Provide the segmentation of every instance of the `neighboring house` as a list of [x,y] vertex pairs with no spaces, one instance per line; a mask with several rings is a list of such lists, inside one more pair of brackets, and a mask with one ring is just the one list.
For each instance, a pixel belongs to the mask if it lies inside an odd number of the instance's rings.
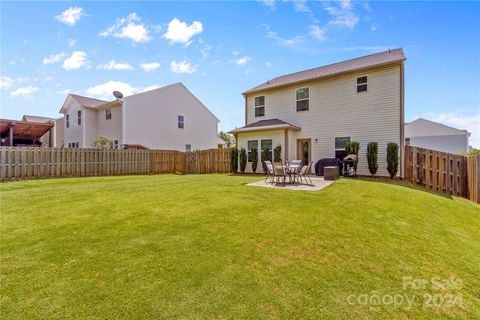
[[74,147],[89,148],[96,136],[106,136],[112,139],[115,148],[119,148],[123,145],[141,145],[151,149],[161,149],[187,151],[201,149],[216,148],[218,143],[217,129],[219,120],[181,83],[171,85],[110,101],[106,101],[72,94],[68,95],[60,111],[64,116],[64,147]]
[[[257,146],[260,160],[264,147],[268,146],[270,150],[268,157],[272,158],[272,149],[279,144],[282,148],[282,160],[302,159],[306,164],[309,160],[315,163],[320,159],[345,156],[345,144],[349,141],[359,141],[361,147],[359,155],[358,174],[369,175],[366,157],[367,143],[378,142],[378,175],[387,176],[386,149],[388,141],[399,143],[401,164],[403,164],[404,93],[404,62],[405,58],[402,48],[388,51],[274,78],[243,93],[245,100],[245,126],[231,131],[234,135],[239,148],[247,148],[250,161],[252,146]],[[251,164],[247,163],[247,171],[251,171]],[[403,165],[398,173],[402,175]]]
[[[26,122],[37,123],[51,123],[55,124],[55,125],[52,129],[52,130],[42,136],[39,140],[40,141],[42,146],[49,146],[56,147],[56,138],[55,140],[56,135],[57,127],[56,127],[55,119],[47,117],[29,115],[25,115],[22,117],[22,121]],[[50,140],[52,140],[51,142],[50,144]]]
[[469,152],[469,141],[470,133],[466,130],[462,130],[451,127],[435,122],[421,118],[405,124],[405,144],[408,145],[425,148],[452,153],[465,152]]

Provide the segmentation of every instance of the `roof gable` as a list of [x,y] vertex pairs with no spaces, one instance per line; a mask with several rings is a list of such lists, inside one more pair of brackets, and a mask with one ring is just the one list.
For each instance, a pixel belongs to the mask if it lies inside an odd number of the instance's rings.
[[336,63],[307,70],[302,71],[280,76],[272,79],[248,90],[243,93],[245,95],[251,93],[274,88],[291,85],[307,81],[344,73],[375,67],[402,61],[406,59],[402,49],[400,48],[357,58]]

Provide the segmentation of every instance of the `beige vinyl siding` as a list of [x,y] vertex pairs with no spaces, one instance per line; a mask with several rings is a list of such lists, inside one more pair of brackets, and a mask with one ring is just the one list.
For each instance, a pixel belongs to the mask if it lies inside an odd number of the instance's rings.
[[123,121],[122,118],[122,106],[120,105],[109,108],[111,111],[111,119],[106,121],[105,108],[99,109],[97,112],[97,119],[98,135],[109,137],[112,141],[117,140],[119,145],[123,143],[122,126]]
[[93,140],[98,136],[98,110],[90,108],[84,108],[83,115],[82,125],[84,128],[84,138],[85,138],[83,146],[81,144],[79,145],[85,148],[91,148]]
[[[378,157],[379,165],[378,175],[388,175],[386,168],[386,144],[391,141],[400,144],[400,65],[395,65],[354,73],[337,76],[300,85],[260,92],[247,97],[247,124],[258,121],[254,115],[254,96],[265,95],[265,119],[277,118],[302,128],[300,132],[289,134],[289,154],[290,160],[296,158],[296,139],[310,138],[312,142],[312,160],[315,162],[322,158],[330,158],[335,156],[335,137],[342,137],[349,136],[353,140],[359,141],[361,145],[359,168],[359,174],[369,174],[365,154],[368,142],[379,142],[379,153]],[[296,112],[296,88],[309,87],[310,102],[308,111]],[[360,93],[356,92],[356,77],[368,75],[368,91]]]
[[[76,100],[72,98],[68,98],[69,102],[67,107],[65,111],[64,132],[64,144],[66,147],[70,143],[77,143],[78,141],[80,147],[82,147],[84,142],[83,133],[84,117],[82,117],[82,125],[78,125],[77,120],[77,112],[82,109],[82,114],[84,109]],[[66,115],[69,114],[69,128],[66,127]]]
[[[239,152],[241,148],[245,148],[248,151],[247,145],[250,140],[258,140],[258,160],[259,160],[256,173],[261,173],[263,172],[260,155],[261,155],[261,140],[272,139],[272,151],[278,144],[282,145],[282,160],[286,159],[285,158],[284,137],[284,130],[272,130],[270,131],[244,133],[238,134],[237,145]],[[252,171],[251,167],[251,163],[247,163],[246,172],[251,173]]]

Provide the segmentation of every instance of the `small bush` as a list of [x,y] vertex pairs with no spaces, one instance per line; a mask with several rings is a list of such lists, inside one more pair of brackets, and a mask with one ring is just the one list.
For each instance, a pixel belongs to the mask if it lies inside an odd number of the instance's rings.
[[243,174],[245,172],[246,166],[247,161],[246,150],[245,148],[241,148],[240,151],[239,158],[240,166],[240,170]]
[[113,140],[111,138],[104,136],[98,136],[94,139],[93,139],[91,143],[92,147],[99,149],[111,149],[113,144]]
[[399,154],[398,156],[399,147],[397,143],[391,142],[387,144],[387,159],[386,157],[387,163],[387,169],[390,175],[391,179],[393,179],[396,175],[398,170],[399,160]]
[[376,176],[375,175],[378,169],[378,143],[376,142],[370,142],[367,146],[367,152],[366,156],[367,156],[368,167],[370,172],[372,176]]
[[274,162],[281,162],[281,152],[282,148],[280,144],[278,144],[274,149]]
[[231,148],[231,171],[232,173],[236,173],[238,170],[238,150],[236,146],[235,146]]
[[255,173],[257,168],[258,162],[258,151],[257,147],[253,146],[252,145],[251,152],[252,168],[252,172]]
[[267,172],[267,168],[265,162],[269,160],[269,156],[270,150],[268,146],[266,146],[263,148],[262,157],[262,162],[263,170],[266,175]]
[[358,160],[358,155],[360,148],[360,143],[356,141],[352,141],[348,143],[347,142],[346,148],[347,154],[353,154],[357,155],[357,162]]

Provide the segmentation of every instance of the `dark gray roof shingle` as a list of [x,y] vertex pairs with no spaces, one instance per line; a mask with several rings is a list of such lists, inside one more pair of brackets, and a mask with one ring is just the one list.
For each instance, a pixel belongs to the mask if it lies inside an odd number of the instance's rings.
[[244,95],[255,92],[268,89],[279,87],[324,77],[353,71],[387,64],[402,61],[406,59],[402,49],[400,48],[365,56],[332,64],[316,68],[289,74],[277,77],[250,89],[244,92]]

